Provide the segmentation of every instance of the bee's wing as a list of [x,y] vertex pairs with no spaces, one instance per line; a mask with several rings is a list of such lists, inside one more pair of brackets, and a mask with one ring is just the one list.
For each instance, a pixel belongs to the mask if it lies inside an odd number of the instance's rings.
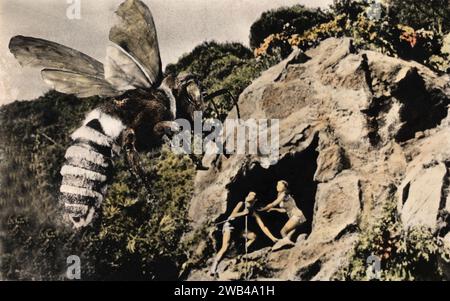
[[132,90],[138,88],[151,88],[152,86],[147,75],[145,73],[144,69],[140,63],[118,45],[113,44],[113,45],[107,47],[107,56],[105,66],[105,79],[116,89],[120,91]]
[[9,49],[22,66],[27,66],[43,68],[42,75],[45,81],[52,86],[58,91],[63,93],[74,94],[78,96],[83,97],[98,95],[103,96],[111,96],[119,94],[104,78],[104,69],[103,64],[87,55],[73,49],[54,42],[38,38],[19,36],[15,36],[10,40]]
[[[110,29],[109,39],[114,43],[118,45],[134,59],[145,75],[151,87],[158,86],[162,78],[162,71],[157,34],[152,14],[148,7],[141,0],[127,0],[120,5],[116,12],[119,21]],[[132,82],[130,84],[134,86]]]
[[74,94],[81,98],[93,96],[97,95],[102,96],[116,96],[121,93],[114,89],[108,84],[105,84],[105,80],[91,75],[56,69],[46,69],[41,70],[41,75],[45,82],[54,89],[62,93],[70,94]]

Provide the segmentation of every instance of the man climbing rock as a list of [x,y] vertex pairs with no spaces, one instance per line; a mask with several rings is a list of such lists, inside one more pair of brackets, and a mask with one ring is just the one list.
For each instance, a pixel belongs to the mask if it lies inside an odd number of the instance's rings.
[[[222,240],[222,245],[215,258],[212,266],[210,272],[211,275],[215,275],[217,268],[218,264],[228,249],[233,231],[235,231],[237,218],[251,216],[255,218],[258,225],[265,235],[274,242],[276,242],[279,240],[273,236],[269,229],[265,226],[262,220],[255,210],[254,205],[257,201],[256,195],[254,192],[250,192],[247,196],[244,202],[239,202],[234,209],[223,225],[222,231],[223,235]],[[250,232],[245,228],[243,235],[246,240],[246,250],[256,241],[257,236],[254,232]]]

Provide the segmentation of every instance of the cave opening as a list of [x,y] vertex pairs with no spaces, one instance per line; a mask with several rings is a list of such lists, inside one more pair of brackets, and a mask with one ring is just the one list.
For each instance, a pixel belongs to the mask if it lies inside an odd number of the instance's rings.
[[[227,202],[227,211],[217,219],[218,222],[226,220],[236,206],[240,201],[244,201],[249,192],[255,192],[258,200],[255,205],[256,208],[261,208],[275,200],[277,196],[276,185],[279,180],[284,180],[288,182],[290,193],[295,200],[297,205],[303,212],[307,220],[296,232],[292,239],[294,242],[298,236],[304,233],[308,235],[311,231],[313,214],[317,184],[314,180],[314,175],[317,168],[317,161],[318,153],[316,149],[318,145],[318,138],[316,137],[311,145],[302,152],[288,155],[275,164],[266,169],[257,164],[240,172],[233,182],[228,185],[229,195]],[[272,212],[257,212],[264,223],[275,237],[281,238],[280,231],[288,219],[286,213]],[[235,228],[232,233],[232,244],[228,252],[228,256],[240,254],[244,254],[245,250],[245,239],[243,236],[245,229],[245,218],[238,218],[235,222]],[[252,252],[274,244],[261,230],[257,224],[255,218],[249,216],[247,220],[248,230],[256,234],[258,238],[248,250],[248,252]],[[220,248],[222,241],[222,225],[219,225],[214,233],[217,248]]]

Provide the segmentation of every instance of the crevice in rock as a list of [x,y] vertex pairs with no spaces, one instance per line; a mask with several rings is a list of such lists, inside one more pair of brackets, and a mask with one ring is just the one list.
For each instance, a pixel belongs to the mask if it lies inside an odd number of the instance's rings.
[[368,132],[368,137],[370,142],[372,146],[376,146],[380,144],[381,138],[378,131],[381,126],[379,118],[381,113],[389,111],[391,107],[390,98],[383,96],[379,97],[376,97],[372,100],[368,109],[362,111],[367,117],[367,122],[369,131]]
[[315,261],[315,262],[299,271],[297,275],[301,281],[308,281],[315,277],[320,271],[322,266],[322,262],[319,260]]
[[449,195],[450,191],[450,162],[445,162],[445,165],[447,169],[447,171],[444,177],[442,188],[440,205],[439,208],[441,210],[445,208],[446,206],[447,199]]
[[438,225],[437,234],[439,237],[445,237],[450,231],[450,213],[445,210],[440,210],[439,213],[437,221]]
[[[306,149],[301,152],[294,154],[290,154],[280,160],[277,164],[265,169],[258,164],[251,167],[244,168],[227,187],[229,194],[226,213],[220,216],[216,221],[223,221],[228,217],[239,201],[243,201],[250,191],[254,191],[257,195],[258,201],[255,206],[261,208],[277,198],[276,185],[279,180],[287,180],[291,194],[296,201],[298,206],[303,212],[308,222],[295,234],[310,233],[311,229],[317,184],[313,178],[317,168],[317,163],[318,153],[316,149],[318,145],[318,137],[316,137],[311,145]],[[259,213],[265,224],[276,237],[281,238],[280,230],[287,221],[287,215],[283,213],[271,212],[263,212]],[[250,249],[250,253],[268,246],[272,246],[273,242],[262,233],[253,217],[248,217],[248,230],[257,234],[258,238]],[[241,218],[236,221],[236,228],[233,234],[234,247],[231,247],[228,254],[242,254],[245,252],[244,241],[242,235],[245,228],[245,219]],[[217,247],[221,247],[222,239],[221,227],[218,227],[214,233],[215,242]],[[295,241],[296,237],[291,238]]]
[[362,57],[361,67],[364,72],[366,82],[370,92],[373,96],[374,93],[372,81],[372,77],[369,65],[367,54],[363,54]]
[[410,184],[410,182],[406,184],[402,192],[402,205],[406,205],[405,204],[409,196]]
[[351,224],[349,225],[348,225],[338,233],[336,237],[335,236],[335,241],[337,241],[341,239],[343,237],[348,234],[357,232],[358,228],[357,224]]
[[445,176],[442,188],[441,197],[439,208],[439,213],[437,218],[438,222],[438,235],[443,237],[450,232],[450,212],[445,208],[449,205],[446,204],[449,196],[450,190],[450,161],[445,163],[447,170],[447,172]]

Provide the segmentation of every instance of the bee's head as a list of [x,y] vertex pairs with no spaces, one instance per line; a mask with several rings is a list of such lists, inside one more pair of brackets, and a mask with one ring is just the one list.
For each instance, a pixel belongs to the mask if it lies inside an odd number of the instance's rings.
[[193,122],[194,118],[194,111],[203,111],[206,106],[203,98],[204,94],[204,89],[199,81],[195,75],[184,72],[181,72],[174,80],[174,89],[173,89],[176,100],[177,111],[176,118],[183,118]]

